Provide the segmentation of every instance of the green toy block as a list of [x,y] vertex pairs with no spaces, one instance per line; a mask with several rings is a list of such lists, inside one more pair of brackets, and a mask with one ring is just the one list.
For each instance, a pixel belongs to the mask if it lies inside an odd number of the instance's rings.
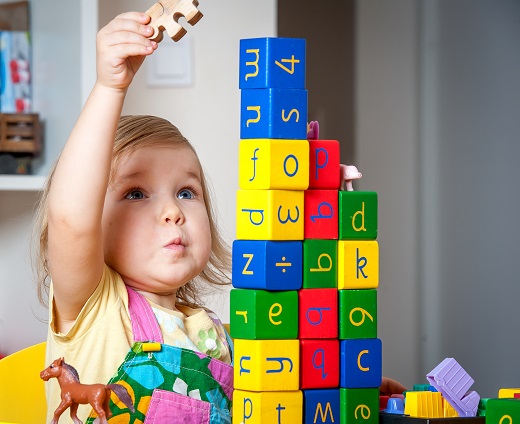
[[486,424],[511,424],[520,422],[520,399],[503,398],[488,399],[486,406],[485,419]]
[[377,238],[378,216],[378,198],[376,192],[348,191],[340,191],[338,204],[339,212],[339,240],[374,240]]
[[339,290],[339,339],[354,339],[377,338],[377,290],[373,289],[365,289],[361,290]]
[[242,289],[232,289],[230,293],[230,333],[233,338],[253,340],[262,339],[295,339],[298,335],[298,294],[297,290],[287,291],[273,291]]
[[313,239],[305,239],[303,243],[303,288],[337,288],[337,240]]
[[340,388],[340,424],[378,424],[379,420],[379,388],[370,388],[358,389]]

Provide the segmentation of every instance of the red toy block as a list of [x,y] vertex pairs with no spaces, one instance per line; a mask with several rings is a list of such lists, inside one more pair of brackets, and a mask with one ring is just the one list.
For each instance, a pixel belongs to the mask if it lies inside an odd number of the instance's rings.
[[309,189],[340,189],[340,146],[338,140],[309,140],[309,149],[310,153],[309,162],[310,166],[309,179]]
[[334,388],[339,386],[339,339],[305,339],[300,341],[300,389],[325,388]]
[[298,291],[299,299],[299,339],[313,339],[338,338],[338,291],[334,288],[328,288],[326,289],[303,289]]
[[338,239],[338,190],[306,190],[304,193],[304,239]]

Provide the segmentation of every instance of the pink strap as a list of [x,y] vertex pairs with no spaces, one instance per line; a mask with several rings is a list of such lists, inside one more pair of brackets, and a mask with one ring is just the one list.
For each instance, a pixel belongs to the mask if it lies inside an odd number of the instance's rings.
[[163,344],[163,337],[159,325],[151,307],[144,297],[131,288],[127,286],[126,287],[128,294],[128,306],[132,327],[134,342],[157,342]]

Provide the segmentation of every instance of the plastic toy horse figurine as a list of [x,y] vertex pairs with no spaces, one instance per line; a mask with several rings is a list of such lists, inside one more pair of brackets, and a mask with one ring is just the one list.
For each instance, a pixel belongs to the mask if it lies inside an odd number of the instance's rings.
[[135,411],[132,400],[128,392],[124,386],[116,384],[105,385],[101,384],[86,385],[80,383],[79,376],[75,368],[65,362],[63,357],[52,362],[51,365],[40,373],[40,378],[46,381],[53,377],[57,378],[59,384],[61,389],[61,402],[57,409],[55,410],[51,424],[57,424],[60,417],[65,410],[70,407],[70,416],[75,424],[84,424],[77,418],[77,411],[79,404],[90,404],[98,416],[99,423],[104,424],[108,424],[107,418],[110,418],[112,414],[108,406],[112,390],[126,406],[133,412]]

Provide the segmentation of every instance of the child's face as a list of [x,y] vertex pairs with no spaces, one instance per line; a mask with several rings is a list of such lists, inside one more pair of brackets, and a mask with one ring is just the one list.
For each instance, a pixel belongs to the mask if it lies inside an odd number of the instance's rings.
[[207,264],[211,251],[211,237],[208,217],[203,196],[199,163],[193,152],[187,148],[153,147],[140,148],[120,164],[112,186],[107,191],[103,215],[104,254],[106,263],[121,274],[125,283],[134,288],[157,294],[170,294],[199,274]]

